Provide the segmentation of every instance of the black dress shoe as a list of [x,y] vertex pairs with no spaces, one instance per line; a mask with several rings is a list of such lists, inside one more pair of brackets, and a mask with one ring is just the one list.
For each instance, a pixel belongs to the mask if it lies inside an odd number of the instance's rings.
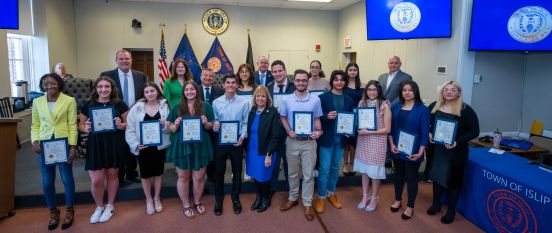
[[455,215],[455,211],[450,211],[448,209],[443,217],[441,217],[440,221],[444,224],[449,224],[453,222]]
[[425,212],[429,215],[435,215],[436,213],[441,211],[441,207],[440,205],[438,206],[433,205]]
[[401,217],[402,220],[406,220],[411,219],[412,216],[409,216],[403,213],[402,212]]
[[390,207],[390,211],[394,213],[398,211],[402,207],[402,203],[397,207],[396,208],[392,206]]
[[137,176],[133,177],[127,177],[126,180],[127,180],[134,183],[141,183],[141,179]]
[[233,206],[233,210],[235,214],[240,214],[242,210],[242,208],[241,203],[239,199],[233,199],[232,202]]
[[260,195],[257,194],[255,201],[253,202],[250,209],[253,210],[254,210],[258,209],[261,203],[261,199]]
[[216,216],[220,216],[222,214],[223,208],[223,202],[221,201],[216,201],[214,209],[214,213]]
[[264,197],[266,198],[263,198],[259,207],[257,208],[257,212],[263,212],[267,210],[269,208],[270,204],[270,199],[269,201],[268,197]]

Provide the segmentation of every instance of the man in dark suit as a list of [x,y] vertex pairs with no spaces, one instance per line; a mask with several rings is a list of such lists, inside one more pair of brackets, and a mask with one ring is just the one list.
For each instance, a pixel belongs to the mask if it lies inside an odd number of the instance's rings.
[[214,85],[215,75],[213,70],[207,68],[202,71],[201,78],[201,84],[199,88],[201,93],[201,100],[207,102],[212,105],[214,99],[218,98],[224,94],[224,90],[220,87]]
[[[224,94],[224,90],[217,86],[213,85],[215,78],[214,71],[207,68],[202,71],[201,76],[201,84],[199,88],[201,93],[200,96],[201,100],[207,102],[212,105],[213,101]],[[215,183],[215,163],[213,159],[208,165],[206,170],[207,178],[208,182]],[[215,135],[212,131],[208,131],[214,146],[215,140]]]
[[399,102],[400,88],[402,82],[408,80],[412,80],[412,76],[400,70],[402,64],[400,58],[397,56],[392,56],[388,62],[389,72],[382,74],[378,77],[378,80],[384,89],[385,97],[393,104]]
[[[145,84],[148,78],[145,74],[139,71],[131,69],[132,65],[132,58],[130,52],[125,50],[120,50],[116,52],[116,60],[117,68],[113,70],[102,72],[99,76],[107,76],[114,80],[118,90],[118,94],[121,100],[123,100],[130,108],[142,95]],[[132,182],[140,183],[140,179],[136,170],[137,166],[137,161],[135,156],[130,153],[130,149],[127,148],[125,156],[125,166],[119,169],[119,176],[120,186],[124,185],[125,176],[126,174],[126,179]],[[129,147],[126,143],[124,146]]]
[[258,70],[254,72],[255,80],[256,85],[261,85],[265,86],[274,80],[274,78],[271,72],[271,71],[268,70],[269,62],[268,58],[264,56],[260,56],[257,62]]
[[[295,88],[294,84],[292,80],[287,79],[286,75],[286,71],[285,64],[280,60],[275,60],[271,65],[272,74],[274,75],[274,79],[272,82],[268,83],[267,87],[271,95],[275,94],[290,94],[294,92]],[[275,164],[272,175],[271,181],[271,185],[269,197],[271,198],[273,193],[277,190],[278,180],[280,172],[280,161],[283,160],[283,164],[286,182],[286,189],[290,190],[289,189],[288,174],[288,170],[287,161],[285,153],[285,138],[288,136],[282,126],[280,136],[279,144],[277,152],[277,157],[275,160]]]

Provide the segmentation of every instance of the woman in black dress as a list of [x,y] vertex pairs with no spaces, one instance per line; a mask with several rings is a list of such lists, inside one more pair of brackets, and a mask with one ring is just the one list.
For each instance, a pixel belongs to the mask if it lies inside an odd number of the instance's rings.
[[[348,85],[344,88],[343,93],[353,99],[353,103],[356,105],[359,104],[361,98],[364,91],[359,75],[359,67],[357,63],[350,63],[346,66],[345,73],[346,77],[348,80]],[[355,137],[348,137],[346,140],[346,145],[344,155],[343,174],[347,176],[353,176],[356,174],[353,170],[353,162],[355,157],[356,143],[357,139],[355,135]]]
[[[433,152],[432,161],[430,169],[430,178],[434,180],[433,187],[433,199],[432,206],[427,210],[427,214],[434,215],[441,210],[441,197],[446,189],[448,199],[448,208],[445,214],[441,219],[441,223],[450,224],[454,219],[456,210],[456,206],[462,186],[464,174],[464,168],[468,160],[468,142],[479,135],[479,127],[477,115],[471,107],[463,102],[462,98],[460,85],[456,81],[445,82],[440,89],[439,94],[439,100],[430,104],[429,108],[431,111],[431,121],[430,140],[433,144]],[[437,118],[440,118],[457,122],[457,130],[452,144],[443,144],[435,143],[433,134]]]
[[[124,133],[126,126],[126,119],[128,111],[128,106],[118,98],[118,91],[115,82],[110,78],[106,76],[101,76],[93,83],[93,88],[89,102],[84,105],[81,110],[79,128],[81,132],[89,134],[89,139],[86,154],[87,154],[85,168],[88,172],[91,179],[91,192],[97,206],[93,214],[90,219],[90,223],[106,222],[110,219],[114,212],[114,203],[119,186],[118,171],[120,167],[124,165],[124,160],[123,156],[126,152]],[[92,121],[89,115],[91,109],[98,107],[113,107],[115,131],[100,132],[96,133],[92,132]],[[108,200],[106,205],[103,199],[105,189],[104,183],[107,179],[107,186]]]

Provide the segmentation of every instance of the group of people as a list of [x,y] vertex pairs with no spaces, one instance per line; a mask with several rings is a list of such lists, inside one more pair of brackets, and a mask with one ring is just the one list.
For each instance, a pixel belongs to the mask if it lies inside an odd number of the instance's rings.
[[[247,64],[240,65],[236,73],[223,75],[222,87],[214,86],[215,72],[205,68],[201,74],[201,83],[195,83],[188,65],[182,60],[174,61],[171,78],[165,81],[163,91],[143,73],[131,69],[132,57],[128,51],[119,50],[114,57],[118,68],[103,73],[95,80],[89,101],[81,107],[77,118],[77,107],[74,99],[62,93],[65,79],[55,73],[45,74],[40,80],[40,88],[46,95],[34,100],[31,133],[33,150],[37,153],[42,175],[43,191],[50,214],[48,229],[55,229],[61,220],[55,197],[55,168],[59,168],[65,191],[66,212],[62,224],[62,229],[70,228],[74,218],[74,182],[71,164],[74,158],[78,132],[89,134],[85,168],[91,178],[91,192],[97,207],[90,218],[90,223],[107,222],[115,212],[114,202],[122,177],[132,178],[137,163],[139,167],[139,177],[146,199],[146,213],[150,215],[163,211],[160,194],[165,162],[174,163],[178,177],[176,186],[181,201],[184,216],[190,218],[207,213],[207,208],[201,201],[207,178],[214,183],[215,197],[214,215],[220,216],[223,212],[224,184],[227,158],[231,161],[232,180],[231,199],[234,214],[241,214],[242,163],[245,155],[245,174],[251,177],[256,189],[256,198],[249,208],[253,211],[264,212],[271,206],[272,194],[277,190],[280,167],[284,167],[288,200],[280,206],[280,211],[286,211],[298,205],[300,197],[304,208],[305,219],[314,220],[314,211],[321,214],[325,211],[325,200],[338,209],[343,207],[335,191],[341,165],[347,173],[358,172],[362,175],[362,198],[357,208],[368,211],[376,211],[381,180],[386,178],[385,169],[386,156],[391,155],[394,167],[395,202],[389,207],[392,212],[401,210],[403,185],[407,183],[408,203],[400,218],[406,220],[412,217],[417,192],[418,170],[424,158],[431,160],[430,174],[433,181],[433,203],[426,213],[437,214],[441,208],[441,195],[448,194],[448,209],[441,221],[446,224],[453,221],[468,153],[467,143],[479,134],[478,120],[474,110],[462,101],[460,85],[453,81],[445,83],[439,91],[439,99],[428,107],[422,103],[418,86],[411,76],[400,70],[401,62],[399,57],[394,56],[389,59],[389,72],[362,86],[357,63],[349,63],[344,71],[335,70],[326,79],[320,60],[310,62],[310,72],[300,69],[293,72],[293,79],[288,78],[284,62],[277,60],[270,63],[265,56],[258,57],[256,72]],[[358,107],[375,107],[375,130],[361,129],[349,136],[336,133],[336,122],[339,112],[353,112]],[[68,162],[52,166],[45,164],[41,140],[66,138],[70,147]],[[433,144],[431,132],[436,117],[459,121],[454,144]],[[94,133],[90,110],[98,107],[113,107],[115,131]],[[145,146],[141,144],[141,122],[154,120],[160,122],[162,142],[159,146]],[[191,117],[199,118],[202,126],[200,140],[192,142],[184,141],[182,121]],[[220,143],[221,131],[228,121],[237,122],[237,141],[233,144]],[[398,149],[399,134],[404,131],[414,134],[416,138],[412,154],[406,154]],[[308,134],[298,129],[310,126],[295,124],[296,114],[309,113],[312,122]],[[189,181],[193,181],[193,201],[189,199]],[[313,194],[317,175],[317,199]],[[107,203],[103,198],[107,188]]]

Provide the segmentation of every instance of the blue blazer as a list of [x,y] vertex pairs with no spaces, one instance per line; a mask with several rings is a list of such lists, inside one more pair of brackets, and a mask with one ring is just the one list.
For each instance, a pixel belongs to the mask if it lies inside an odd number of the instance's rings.
[[[274,79],[273,75],[272,75],[270,70],[267,70],[267,73],[265,79],[265,86],[266,86],[274,80]],[[254,72],[255,82],[258,85],[260,85],[260,75],[258,70],[257,70]]]
[[[429,140],[430,116],[430,112],[428,108],[422,103],[415,103],[411,110],[404,128],[402,130],[416,135],[416,140],[413,149],[413,153],[417,153],[421,144],[427,148]],[[393,141],[396,146],[399,136],[399,130],[398,126],[399,122],[398,116],[403,104],[400,102],[392,105],[392,121],[391,134],[393,137]],[[423,156],[418,160],[419,161],[423,160]]]
[[[334,142],[335,132],[336,131],[335,126],[335,119],[328,119],[327,117],[329,112],[336,111],[331,91],[327,91],[319,96],[323,113],[322,117],[320,118],[322,126],[323,134],[318,140],[318,144],[322,147],[332,147]],[[353,112],[353,109],[356,105],[351,97],[343,93],[344,99],[343,112]],[[345,141],[346,140],[341,140],[341,148],[345,148]],[[344,139],[344,136],[339,136],[343,139]]]

